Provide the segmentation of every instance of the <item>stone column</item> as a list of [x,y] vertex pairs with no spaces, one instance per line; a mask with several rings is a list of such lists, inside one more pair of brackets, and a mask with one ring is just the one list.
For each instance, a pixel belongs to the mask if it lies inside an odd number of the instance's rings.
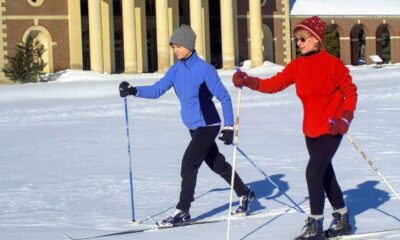
[[234,39],[234,32],[233,25],[234,27],[233,14],[233,5],[232,0],[220,0],[221,18],[221,33],[222,55],[222,63],[224,69],[230,69],[234,68],[235,64]]
[[263,61],[262,37],[261,14],[261,5],[260,0],[250,0],[249,3],[250,21],[249,27],[250,25],[249,33],[250,31],[250,54],[252,65],[252,67],[256,67],[262,65]]
[[234,58],[236,59],[235,63],[235,65],[237,61],[238,63],[239,57],[239,37],[238,22],[237,18],[238,14],[237,7],[237,0],[233,0],[233,16],[236,16],[233,18],[233,22],[234,26],[233,25],[234,33]]
[[195,48],[199,57],[205,59],[204,35],[203,17],[202,10],[202,0],[191,0],[190,3],[190,23],[191,27],[195,33],[196,35],[196,41]]
[[135,12],[135,4],[134,0],[122,0],[122,9],[123,29],[124,63],[124,73],[138,73],[137,56],[136,45]]
[[114,73],[115,71],[115,52],[114,31],[113,8],[113,0],[100,0],[102,3],[102,19],[103,35],[103,39],[104,67],[104,71],[108,73]]
[[203,36],[204,48],[205,53],[204,60],[208,61],[206,62],[211,62],[211,58],[210,39],[210,31],[209,24],[210,26],[209,19],[209,0],[202,0],[203,7],[202,9],[203,29],[204,32]]
[[68,0],[69,28],[70,55],[70,69],[78,69],[83,70],[82,42],[82,38],[81,34],[82,32],[81,21],[81,14],[80,16],[81,9],[80,4],[80,0]]
[[[170,37],[173,33],[173,31],[179,27],[179,0],[169,0],[168,15],[168,20],[169,18],[168,24],[169,32],[168,36]],[[173,65],[175,61],[175,57],[172,50],[171,52],[170,50],[170,64]]]
[[90,54],[91,70],[94,71],[104,73],[103,50],[103,40],[102,21],[101,4],[101,0],[88,0],[89,23],[90,47]]
[[136,27],[135,25],[136,33],[136,48],[137,56],[138,72],[142,73],[148,71],[148,67],[147,46],[147,29],[145,0],[135,0],[135,13],[136,21],[135,19]]
[[170,48],[169,44],[168,27],[168,0],[156,0],[156,14],[157,48],[158,68],[158,72],[164,72],[170,67],[169,54]]

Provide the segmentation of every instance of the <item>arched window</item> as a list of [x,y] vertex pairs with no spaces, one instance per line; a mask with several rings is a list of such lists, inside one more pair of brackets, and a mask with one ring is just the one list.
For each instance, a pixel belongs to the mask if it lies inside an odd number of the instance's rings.
[[30,5],[34,7],[38,7],[42,5],[44,2],[44,0],[27,0]]

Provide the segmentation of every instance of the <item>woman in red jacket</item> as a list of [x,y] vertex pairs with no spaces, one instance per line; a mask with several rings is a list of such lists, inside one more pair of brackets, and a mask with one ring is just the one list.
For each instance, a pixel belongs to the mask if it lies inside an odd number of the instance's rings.
[[[332,164],[332,159],[338,148],[343,136],[347,132],[355,110],[357,99],[357,89],[350,76],[349,71],[339,59],[327,53],[322,47],[322,43],[326,24],[319,18],[315,16],[305,19],[294,28],[295,41],[301,52],[301,56],[290,62],[281,72],[270,78],[264,79],[249,76],[244,72],[236,72],[233,77],[233,82],[236,87],[246,86],[253,90],[266,93],[275,93],[283,90],[292,84],[296,85],[296,92],[302,103],[304,112],[303,127],[307,149],[310,157],[306,170],[306,176],[310,203],[311,213],[307,218],[303,233],[295,239],[323,239],[329,237],[351,234],[352,229],[349,219],[348,211],[344,203],[342,191],[337,181]],[[323,214],[325,195],[326,194],[333,209],[333,225],[327,230],[323,231]]]

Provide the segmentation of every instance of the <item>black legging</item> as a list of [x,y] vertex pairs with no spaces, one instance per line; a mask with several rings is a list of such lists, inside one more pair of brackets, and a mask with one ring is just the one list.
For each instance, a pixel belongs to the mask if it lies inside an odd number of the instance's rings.
[[[232,171],[231,165],[225,161],[225,157],[220,153],[216,144],[215,139],[219,132],[220,126],[211,126],[207,127],[202,127],[195,130],[190,130],[190,134],[192,138],[183,156],[181,168],[181,177],[182,177],[180,198],[176,208],[185,211],[189,211],[191,203],[194,199],[194,196],[198,170],[204,160],[210,169],[221,176],[226,182],[230,184]],[[245,195],[248,189],[236,172],[235,174],[234,190],[238,196]]]
[[323,135],[314,139],[306,136],[306,143],[310,158],[306,170],[306,177],[310,201],[311,215],[322,215],[325,201],[325,192],[330,203],[334,209],[339,209],[345,207],[342,191],[336,179],[335,173],[332,164],[332,159],[338,148],[342,139],[342,135],[333,136],[329,135]]

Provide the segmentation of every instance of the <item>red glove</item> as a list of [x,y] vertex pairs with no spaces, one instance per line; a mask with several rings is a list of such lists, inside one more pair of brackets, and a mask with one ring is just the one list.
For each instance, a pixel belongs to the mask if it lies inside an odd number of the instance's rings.
[[232,78],[232,81],[235,87],[239,87],[240,88],[244,86],[245,86],[253,90],[255,90],[258,88],[259,78],[253,77],[248,76],[247,73],[243,72],[235,72],[235,73]]
[[344,135],[348,131],[350,124],[353,118],[353,112],[352,112],[348,110],[344,110],[341,116],[342,117],[332,120],[330,118],[329,123],[329,134],[332,135],[339,135],[337,134]]

